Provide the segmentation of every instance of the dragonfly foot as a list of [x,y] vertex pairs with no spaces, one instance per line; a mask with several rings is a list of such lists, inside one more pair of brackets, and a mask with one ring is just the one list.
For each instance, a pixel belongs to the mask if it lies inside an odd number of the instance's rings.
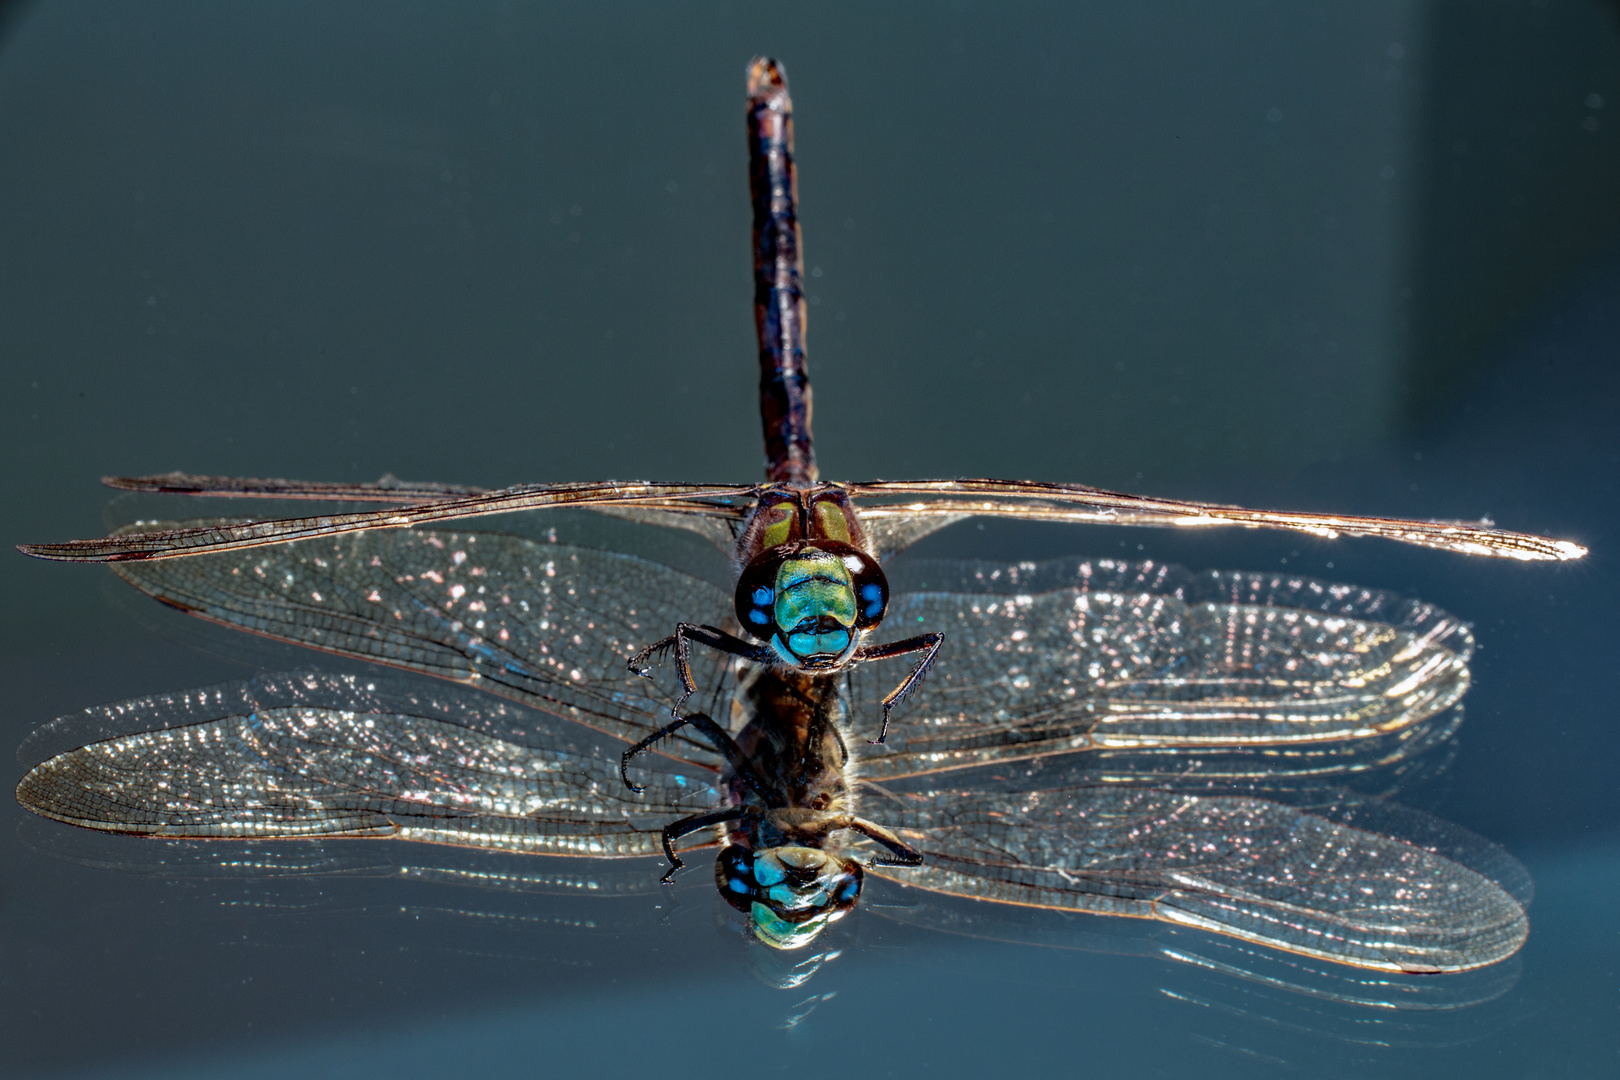
[[648,750],[657,742],[692,722],[691,719],[680,716],[678,712],[672,710],[673,722],[651,733],[624,751],[621,756],[621,777],[627,788],[634,794],[641,794],[645,789],[635,784],[628,776],[628,768],[632,760]]
[[875,739],[867,739],[868,745],[884,745],[886,740],[887,733],[889,725],[889,718],[890,708],[884,707],[883,716],[879,736]]
[[621,777],[627,789],[633,794],[643,794],[646,788],[633,782],[628,775],[628,768],[632,759],[641,752],[641,747],[630,747],[621,756]]

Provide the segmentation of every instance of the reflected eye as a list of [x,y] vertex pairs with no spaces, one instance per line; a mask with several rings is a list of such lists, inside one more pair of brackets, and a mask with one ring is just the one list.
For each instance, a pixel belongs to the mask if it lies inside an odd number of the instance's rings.
[[753,874],[753,865],[750,853],[736,846],[730,846],[722,850],[715,863],[715,877],[718,890],[727,903],[738,910],[747,911],[753,902],[757,886]]

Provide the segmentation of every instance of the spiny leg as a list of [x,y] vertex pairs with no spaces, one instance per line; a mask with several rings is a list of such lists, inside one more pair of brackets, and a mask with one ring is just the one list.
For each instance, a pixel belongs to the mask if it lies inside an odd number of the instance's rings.
[[880,857],[875,861],[875,865],[916,867],[924,864],[924,857],[921,852],[902,841],[890,830],[859,817],[849,817],[842,823],[844,827],[860,833],[877,842],[892,854],[887,857]]
[[862,647],[855,655],[856,662],[885,659],[922,651],[923,656],[901,683],[882,700],[883,714],[879,738],[868,741],[875,745],[885,742],[891,712],[919,685],[931,667],[945,637],[942,632],[931,632],[888,644]]
[[734,771],[745,780],[759,797],[769,803],[765,785],[754,762],[745,755],[730,734],[707,714],[698,713],[687,717],[679,717],[625,750],[621,757],[621,777],[629,790],[639,795],[645,789],[629,780],[627,770],[632,760],[649,749],[654,743],[689,725],[693,727],[723,756]]
[[680,838],[710,826],[751,816],[751,811],[745,807],[727,807],[680,819],[665,825],[662,831],[663,849],[670,863],[669,868],[659,881],[663,884],[671,883],[675,872],[685,865],[674,850],[674,843]]
[[690,669],[689,649],[691,641],[703,644],[723,653],[759,663],[771,663],[773,655],[768,648],[751,644],[723,630],[710,626],[682,622],[678,624],[674,634],[638,652],[628,662],[629,669],[639,676],[651,678],[649,661],[655,654],[667,651],[673,646],[676,657],[676,670],[682,686],[682,694],[671,709],[671,715],[678,719],[684,702],[698,689]]

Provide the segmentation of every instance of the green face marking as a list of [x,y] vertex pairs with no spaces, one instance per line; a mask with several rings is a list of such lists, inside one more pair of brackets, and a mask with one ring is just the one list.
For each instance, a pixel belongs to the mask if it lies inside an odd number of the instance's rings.
[[850,572],[840,557],[811,550],[802,556],[785,560],[777,573],[773,616],[789,651],[801,658],[823,655],[838,655],[847,651],[854,640],[853,627],[856,620],[856,599]]
[[756,938],[765,944],[777,949],[790,950],[802,947],[818,936],[831,920],[830,913],[819,914],[801,923],[790,922],[778,916],[762,903],[754,902],[750,911],[752,926]]

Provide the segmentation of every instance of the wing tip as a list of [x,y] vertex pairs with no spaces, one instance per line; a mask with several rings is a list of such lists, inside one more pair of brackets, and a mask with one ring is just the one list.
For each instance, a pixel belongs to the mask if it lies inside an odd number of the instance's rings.
[[14,545],[19,552],[30,557],[53,561],[70,561],[67,557],[57,552],[58,544],[36,544],[24,543]]
[[70,541],[65,543],[23,544],[14,545],[20,552],[31,557],[47,561],[68,562],[109,562],[139,560],[151,557],[147,552],[113,552],[92,548],[88,550],[78,546],[78,542]]

